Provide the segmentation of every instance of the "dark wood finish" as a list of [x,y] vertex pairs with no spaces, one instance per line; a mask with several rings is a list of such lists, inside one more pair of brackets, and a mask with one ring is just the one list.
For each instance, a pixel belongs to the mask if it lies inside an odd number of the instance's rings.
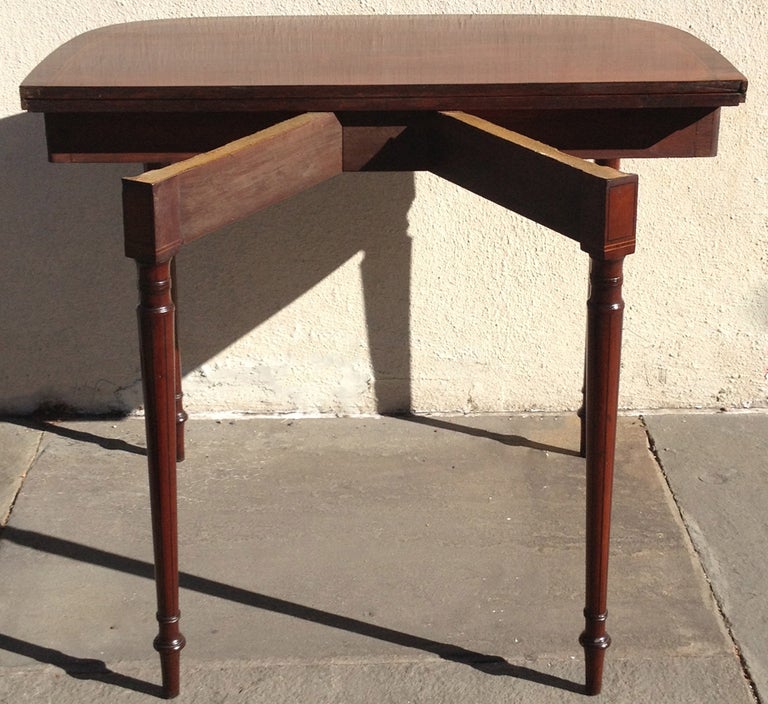
[[177,511],[176,492],[176,357],[174,323],[174,307],[171,291],[171,269],[169,261],[159,263],[138,261],[138,282],[140,297],[138,312],[142,372],[145,406],[145,418],[157,596],[159,632],[153,645],[160,654],[164,695],[168,697],[175,697],[179,691],[179,659],[185,640],[179,629]]
[[182,20],[159,20],[117,25],[82,34],[58,49],[26,78],[21,87],[22,103],[27,110],[73,112],[140,111],[279,110],[315,111],[384,109],[455,110],[520,108],[611,108],[715,106],[742,102],[747,81],[729,62],[701,41],[678,29],[645,21],[607,17],[474,15],[470,16],[380,16],[362,16],[197,18]]
[[433,129],[437,140],[435,162],[430,168],[435,173],[477,194],[579,242],[584,251],[601,258],[610,253],[630,254],[635,249],[635,209],[637,197],[637,175],[626,174],[567,155],[550,147],[472,116],[458,113],[435,116]]
[[[586,413],[587,361],[587,346],[585,346],[585,362],[583,379],[584,379],[582,390],[582,404],[577,412],[580,422],[580,444],[579,453],[581,457],[586,457]],[[620,159],[616,158],[610,159],[600,159],[596,160],[597,165],[605,166],[618,171],[620,170]]]
[[50,156],[53,161],[177,161],[243,137],[289,116],[308,111],[360,112],[433,111],[466,111],[584,158],[700,156],[715,154],[720,106],[743,102],[747,80],[713,49],[685,32],[661,25],[631,19],[557,16],[425,16],[327,17],[203,18],[141,22],[103,28],[77,37],[54,52],[27,77],[21,87],[22,104],[28,110],[45,112]]
[[176,327],[175,253],[184,244],[341,172],[341,126],[332,114],[317,114],[298,116],[248,137],[175,165],[147,164],[150,169],[139,177],[124,179],[124,222],[126,251],[138,261],[140,300],[138,309],[156,578],[159,631],[153,646],[160,653],[163,695],[169,698],[177,697],[180,687],[180,652],[186,642],[179,629],[176,476],[176,462],[184,459],[184,424],[186,417],[182,403],[180,355]]
[[[273,201],[275,193],[284,198],[306,185],[307,173],[329,175],[340,172],[342,160],[342,127],[333,115],[322,113],[297,117],[183,162],[124,179],[124,216],[127,248],[139,261],[141,298],[140,321],[148,432],[156,434],[148,445],[158,580],[158,612],[162,630],[155,643],[162,657],[164,693],[173,697],[178,691],[179,652],[184,642],[178,631],[178,589],[175,551],[171,556],[169,542],[175,547],[175,471],[179,450],[180,372],[172,282],[172,258],[180,246]],[[587,629],[581,639],[587,653],[587,687],[593,692],[600,688],[603,651],[609,641],[604,632],[604,609],[597,612],[593,604],[604,604],[609,514],[605,516],[605,484],[612,471],[612,453],[618,373],[616,350],[620,340],[621,317],[615,318],[616,266],[617,256],[633,251],[637,178],[606,166],[592,164],[470,115],[453,113],[423,116],[408,127],[412,138],[398,144],[397,151],[411,154],[406,161],[419,168],[427,168],[470,190],[577,240],[592,256],[594,269],[589,307],[587,408],[596,410],[598,421],[587,414],[588,537]],[[243,203],[243,187],[250,196],[254,184],[270,183],[276,167],[285,175],[279,189],[265,188],[270,195]],[[219,201],[227,188],[238,197],[222,206]],[[316,160],[307,157],[308,144],[320,144]],[[406,131],[397,127],[391,138],[398,141]],[[297,166],[295,157],[300,155],[303,169]]]
[[252,134],[296,115],[292,112],[213,112],[163,112],[49,113],[45,115],[47,144],[51,161],[58,163],[114,163],[118,162],[137,163],[160,162],[165,164],[183,160]]
[[575,156],[602,161],[623,158],[707,157],[716,155],[719,130],[720,109],[708,107],[671,109],[608,109],[473,111],[476,115],[496,124],[524,134]]
[[172,256],[182,245],[341,173],[341,128],[333,113],[313,113],[299,116],[191,159],[124,180],[123,199],[126,210],[138,213],[125,226],[126,256],[138,259],[153,258],[156,262]]
[[[227,112],[63,113],[53,112],[45,115],[48,148],[51,161],[59,163],[171,162],[183,160],[248,135],[293,116],[292,112]],[[719,108],[700,108],[621,110],[595,109],[561,110],[475,110],[473,114],[581,158],[617,158],[702,157],[716,155],[720,112]],[[344,128],[344,170],[403,170],[400,163],[375,158],[380,149],[418,119],[419,112],[336,112]]]
[[[176,258],[171,260],[171,276],[172,284],[171,293],[174,305],[175,377],[176,427],[176,454],[177,462],[182,462],[185,458],[185,424],[188,419],[188,415],[185,410],[183,404],[182,371],[180,347],[178,341],[179,319],[179,303],[178,280],[176,274]],[[168,165],[163,163],[144,163],[145,171],[160,169]]]
[[623,257],[603,260],[593,257],[591,261],[587,335],[586,412],[587,511],[586,528],[586,604],[584,612],[586,625],[579,641],[585,649],[586,665],[586,689],[588,694],[600,693],[605,651],[610,644],[610,636],[606,633],[607,603],[607,583],[613,476],[621,348],[622,324],[624,304],[621,296]]
[[[140,297],[139,314],[157,588],[159,634],[154,643],[161,656],[164,695],[171,697],[179,692],[179,655],[185,641],[179,630],[175,463],[184,456],[181,368],[177,337],[173,259],[183,244],[344,171],[427,169],[578,241],[591,259],[582,443],[587,469],[586,627],[580,639],[586,653],[586,692],[600,692],[604,654],[611,640],[606,631],[607,571],[622,319],[622,261],[634,249],[638,178],[618,171],[618,157],[710,156],[716,153],[721,107],[744,101],[747,80],[717,52],[683,31],[648,22],[604,17],[523,16],[318,17],[219,18],[149,21],[103,28],[73,39],[42,62],[21,85],[22,106],[45,114],[49,155],[56,162],[178,162],[123,181],[125,253],[138,261]],[[602,164],[590,164],[575,157],[597,158]]]
[[[620,252],[618,258],[608,260],[593,256],[591,260],[585,359],[585,388],[582,409],[580,452],[587,460],[586,566],[586,582],[585,629],[579,639],[585,651],[586,693],[592,695],[600,694],[605,652],[612,642],[606,630],[607,610],[607,585],[613,477],[618,398],[623,311],[624,303],[621,296],[624,252]],[[602,160],[601,165],[618,170],[621,164],[618,159]],[[633,206],[623,203],[624,208],[636,208],[636,193]],[[603,254],[611,255],[610,249]]]

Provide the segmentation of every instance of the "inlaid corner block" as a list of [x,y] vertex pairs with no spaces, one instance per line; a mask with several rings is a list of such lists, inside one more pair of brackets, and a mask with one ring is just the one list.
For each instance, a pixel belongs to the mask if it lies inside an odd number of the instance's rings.
[[[170,698],[179,692],[179,653],[186,643],[179,629],[176,505],[176,462],[183,454],[183,436],[178,433],[181,391],[171,263],[181,247],[224,226],[342,173],[346,130],[333,113],[305,113],[196,157],[123,180],[125,250],[138,264],[140,301],[138,309],[145,402],[158,603],[159,633],[154,643],[161,656],[164,692]],[[407,161],[411,170],[427,170],[578,242],[591,259],[586,378],[587,550],[586,628],[580,639],[586,653],[586,689],[590,694],[600,691],[604,652],[611,641],[605,630],[608,547],[622,320],[622,259],[634,250],[638,177],[565,154],[551,147],[468,114],[453,112],[420,116],[407,126],[418,138],[405,141],[388,160]],[[353,138],[359,150],[360,140],[357,133]],[[419,148],[409,151],[407,145],[415,143]]]
[[635,247],[637,176],[618,172],[620,158],[706,157],[716,154],[721,107],[738,105],[745,100],[747,79],[712,48],[683,31],[655,23],[622,18],[558,16],[382,16],[197,18],[126,23],[88,32],[61,46],[34,69],[21,86],[22,107],[44,114],[49,158],[53,162],[141,163],[158,165],[123,184],[125,253],[138,263],[141,360],[144,389],[159,627],[155,645],[160,654],[164,697],[179,693],[179,655],[185,643],[179,620],[176,496],[176,463],[184,458],[184,410],[176,326],[178,299],[173,260],[181,248],[217,229],[344,172],[427,170],[574,240],[591,259],[581,448],[587,473],[585,627],[580,639],[586,658],[585,694],[600,692],[605,651],[609,645],[606,599],[611,505],[622,327],[622,261]]

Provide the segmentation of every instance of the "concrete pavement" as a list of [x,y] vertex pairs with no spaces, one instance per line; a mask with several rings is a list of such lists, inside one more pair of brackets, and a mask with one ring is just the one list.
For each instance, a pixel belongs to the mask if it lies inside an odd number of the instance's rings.
[[678,415],[649,416],[646,421],[653,447],[678,504],[685,524],[703,566],[712,584],[720,608],[733,637],[744,658],[748,672],[764,702],[768,696],[768,656],[765,649],[768,636],[768,563],[765,556],[768,543],[768,520],[765,513],[768,500],[768,414]]
[[[182,628],[189,643],[182,655],[182,702],[581,702],[582,654],[576,640],[583,624],[583,460],[577,457],[578,425],[572,416],[495,417],[274,420],[194,420],[189,423],[187,460],[179,471]],[[0,543],[0,574],[4,595],[0,608],[0,702],[151,702],[158,695],[159,662],[150,644],[155,633],[150,537],[142,420],[35,423],[24,420],[0,424],[0,489],[6,505],[24,479]],[[608,627],[614,643],[608,652],[603,694],[591,701],[755,704],[750,682],[768,659],[719,609],[696,552],[657,460],[648,447],[648,426],[668,475],[686,476],[698,444],[731,477],[754,470],[752,510],[767,493],[757,458],[742,449],[755,437],[767,438],[768,416],[731,416],[727,442],[718,443],[717,420],[683,442],[678,420],[623,418],[619,429]],[[710,578],[723,608],[764,598],[753,581],[748,595],[727,575],[749,571],[750,565],[729,565],[713,547]],[[754,550],[765,544],[759,514],[739,536]],[[733,437],[738,437],[743,468],[733,458]],[[727,598],[720,597],[720,577],[728,584]],[[710,517],[720,508],[715,501],[704,509]],[[707,517],[696,517],[696,524],[706,531]],[[756,423],[743,434],[738,423]]]

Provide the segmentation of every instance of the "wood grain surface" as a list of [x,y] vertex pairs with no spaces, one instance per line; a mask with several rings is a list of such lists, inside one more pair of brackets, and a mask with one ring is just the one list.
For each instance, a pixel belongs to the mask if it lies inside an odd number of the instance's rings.
[[281,201],[341,173],[342,169],[342,129],[334,115],[327,113],[314,113],[298,116],[254,134],[192,158],[124,180],[123,194],[126,255],[143,261],[158,262],[173,257],[181,246],[270,205]]
[[700,40],[673,27],[637,20],[601,17],[476,15],[468,16],[389,16],[243,17],[160,20],[115,25],[85,33],[57,49],[30,74],[21,86],[22,106],[32,111],[142,110],[235,110],[454,109],[520,107],[588,107],[717,106],[742,102],[747,81],[727,60]]

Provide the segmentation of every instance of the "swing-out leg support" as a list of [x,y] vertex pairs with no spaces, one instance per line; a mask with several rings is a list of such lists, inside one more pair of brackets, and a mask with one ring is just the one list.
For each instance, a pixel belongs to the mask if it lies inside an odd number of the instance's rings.
[[[463,113],[419,114],[410,125],[358,125],[359,117],[343,126],[333,113],[308,113],[191,159],[124,180],[124,214],[126,253],[138,262],[140,296],[139,317],[146,414],[158,606],[159,634],[154,644],[161,654],[164,695],[171,698],[179,692],[179,654],[185,642],[179,630],[176,506],[176,462],[183,457],[181,386],[171,262],[182,245],[347,170],[426,169],[577,241],[591,258],[591,291],[588,304],[585,422],[587,489],[586,628],[580,639],[586,653],[586,691],[592,695],[600,691],[604,652],[610,641],[605,629],[608,550],[621,336],[621,267],[624,256],[634,251],[637,177],[571,157],[545,145]],[[343,145],[348,136],[350,148],[345,156]]]
[[138,261],[140,301],[138,311],[145,408],[159,630],[154,645],[160,654],[164,697],[178,696],[180,652],[186,642],[179,629],[176,473],[176,461],[183,459],[183,422],[186,418],[181,403],[181,374],[175,324],[173,258],[184,244],[323,181],[341,172],[341,128],[333,114],[320,113],[300,116],[213,151],[124,180],[123,198],[126,254]]
[[606,603],[612,491],[620,361],[623,303],[621,296],[623,256],[634,252],[638,177],[620,173],[610,165],[594,164],[578,159],[474,117],[458,113],[437,117],[438,157],[432,170],[457,184],[578,241],[591,260],[583,424],[581,446],[586,458],[586,627],[579,640],[585,650],[586,694],[600,693],[604,655],[611,641],[606,631]]

